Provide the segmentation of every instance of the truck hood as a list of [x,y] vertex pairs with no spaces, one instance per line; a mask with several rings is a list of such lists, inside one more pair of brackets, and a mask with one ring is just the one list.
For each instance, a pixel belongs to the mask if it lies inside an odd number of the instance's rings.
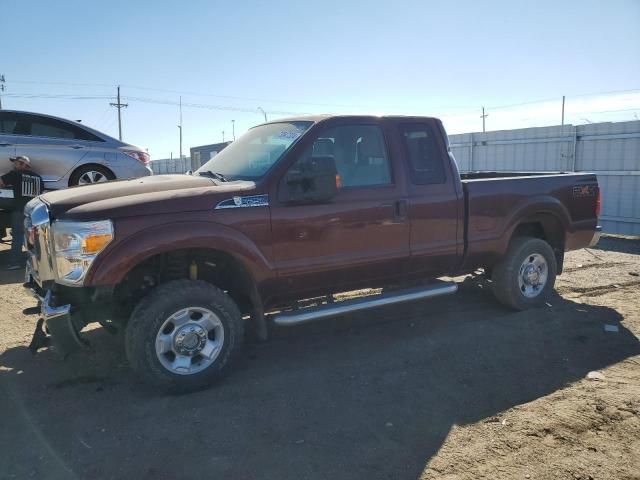
[[48,205],[52,218],[61,218],[77,220],[94,220],[132,216],[163,214],[201,210],[209,210],[215,207],[219,202],[233,197],[234,192],[245,192],[255,189],[255,183],[246,181],[221,182],[207,177],[184,175],[159,175],[130,180],[111,182],[70,188],[46,193],[40,197]]

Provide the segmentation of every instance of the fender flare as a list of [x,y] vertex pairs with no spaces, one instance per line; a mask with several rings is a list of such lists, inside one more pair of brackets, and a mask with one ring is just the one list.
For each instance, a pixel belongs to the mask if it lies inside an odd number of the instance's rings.
[[532,197],[527,197],[515,207],[505,221],[505,227],[501,235],[503,239],[502,254],[505,253],[516,229],[519,225],[527,223],[542,215],[550,215],[559,221],[563,229],[562,236],[563,244],[566,240],[566,234],[571,230],[571,219],[569,211],[561,201],[554,197],[547,195],[540,195]]
[[275,269],[253,242],[240,232],[227,226],[213,222],[188,221],[162,224],[141,230],[123,240],[112,244],[98,257],[87,274],[84,286],[113,285],[119,284],[133,268],[153,256],[175,250],[194,248],[202,248],[221,251],[234,257],[247,271],[253,281],[257,284],[275,275]]

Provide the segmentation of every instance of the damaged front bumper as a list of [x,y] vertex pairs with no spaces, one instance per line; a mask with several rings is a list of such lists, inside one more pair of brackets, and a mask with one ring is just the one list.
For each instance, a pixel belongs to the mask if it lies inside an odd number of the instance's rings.
[[[75,325],[72,313],[72,306],[69,304],[58,304],[55,296],[51,290],[44,290],[38,286],[31,276],[28,268],[27,268],[24,287],[38,300],[46,333],[50,335],[54,344],[60,352],[64,355],[71,353],[87,346],[87,342],[81,338],[79,333],[83,325]],[[34,340],[38,333],[38,331],[34,335]]]

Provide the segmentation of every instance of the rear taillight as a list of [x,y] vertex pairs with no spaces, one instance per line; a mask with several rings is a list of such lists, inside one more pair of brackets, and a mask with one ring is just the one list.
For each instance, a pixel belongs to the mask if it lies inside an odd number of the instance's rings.
[[146,166],[148,165],[150,161],[150,157],[148,153],[141,151],[128,150],[124,150],[123,153],[139,161],[145,165]]
[[598,187],[597,189],[596,205],[595,210],[595,216],[598,217],[600,216],[601,206],[601,195],[600,190]]

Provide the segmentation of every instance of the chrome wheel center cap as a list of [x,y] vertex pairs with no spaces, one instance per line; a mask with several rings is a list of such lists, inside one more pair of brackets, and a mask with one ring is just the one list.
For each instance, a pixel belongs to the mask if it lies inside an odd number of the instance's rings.
[[184,355],[194,355],[200,352],[204,347],[207,341],[207,331],[199,325],[190,323],[179,328],[174,337],[174,345],[177,352]]
[[535,285],[538,283],[540,274],[538,270],[535,266],[531,265],[529,265],[526,269],[524,273],[524,278],[526,283],[530,285]]

